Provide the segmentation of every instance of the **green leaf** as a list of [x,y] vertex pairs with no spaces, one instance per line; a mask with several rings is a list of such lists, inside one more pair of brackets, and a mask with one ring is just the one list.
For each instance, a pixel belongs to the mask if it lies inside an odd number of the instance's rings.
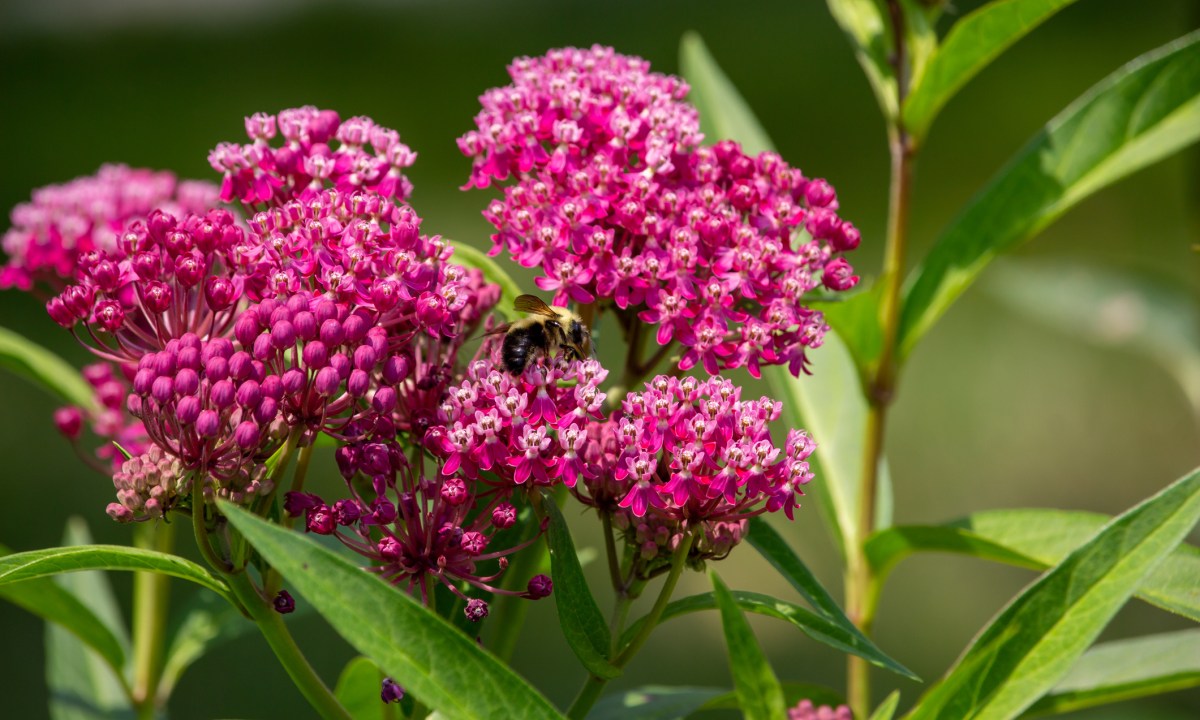
[[884,18],[879,5],[875,0],[827,0],[828,7],[835,20],[848,37],[855,51],[856,57],[866,75],[882,111],[890,124],[898,116],[897,97],[897,83],[894,70],[889,61],[893,46],[888,22]]
[[[46,624],[46,679],[50,692],[49,710],[52,720],[131,720],[134,716],[127,685],[120,671],[115,671],[104,658],[82,642],[77,636],[57,624]],[[109,581],[103,572],[75,573],[30,581],[52,583],[79,601],[107,628],[114,634],[123,647],[128,648],[128,635]],[[84,545],[92,541],[83,519],[75,517],[68,520],[63,541],[64,546]],[[0,561],[19,556],[19,554],[5,557]]]
[[717,605],[721,614],[722,624],[738,705],[744,716],[750,720],[772,720],[787,715],[782,689],[750,627],[733,596],[715,572],[710,573]]
[[254,623],[242,615],[238,609],[208,592],[195,592],[167,633],[167,649],[158,692],[161,697],[168,697],[184,672],[206,653],[215,647],[256,629]]
[[635,689],[609,694],[600,699],[587,716],[588,720],[680,720],[703,708],[708,701],[724,696],[726,691],[718,688],[690,687],[646,686]]
[[[824,705],[837,706],[844,703],[844,698],[834,691],[825,687],[806,683],[788,682],[781,682],[786,706],[790,708],[798,704],[801,700],[808,699],[815,705]],[[728,692],[706,702],[701,709],[706,710],[738,709],[738,700],[735,692]]]
[[809,303],[815,308],[822,311],[828,324],[844,343],[858,372],[861,387],[865,387],[865,379],[870,371],[876,367],[882,351],[883,342],[879,314],[879,296],[882,286],[877,283],[867,290],[838,301]]
[[[105,661],[114,672],[122,672],[128,647],[83,602],[48,578],[44,578],[0,587],[0,597],[46,620],[60,625],[73,634]],[[0,557],[10,555],[12,551],[8,547],[0,546]]]
[[983,287],[993,296],[1015,309],[1058,330],[1107,347],[1117,347],[1140,353],[1157,362],[1172,375],[1188,397],[1194,409],[1200,414],[1200,302],[1193,292],[1164,278],[1145,277],[1128,272],[1056,262],[1001,262],[988,276]]
[[891,693],[876,709],[871,715],[869,720],[891,720],[894,716],[899,702],[900,694],[898,690]]
[[[396,715],[381,699],[382,682],[385,676],[382,670],[369,658],[358,656],[349,661],[340,675],[336,685],[335,695],[339,702],[349,713],[354,720],[388,720]],[[406,694],[399,705],[412,704],[411,697]]]
[[841,609],[799,557],[792,550],[778,533],[761,516],[751,519],[748,540],[813,607],[818,615],[840,631],[835,637],[827,631],[825,642],[835,639],[845,644],[847,651],[856,653],[879,666],[915,680],[920,680],[917,676],[878,649],[844,614]]
[[[876,533],[866,542],[865,555],[881,583],[896,563],[915,552],[946,552],[970,555],[984,559],[1039,570],[1055,565],[1094,535],[1112,519],[1108,516],[1093,513],[1044,509],[1015,509],[982,512],[943,526],[900,526]],[[1200,622],[1200,585],[1195,581],[1200,575],[1200,549],[1186,544],[1178,547],[1142,581],[1137,590],[1138,597],[1159,607]]]
[[1061,714],[1099,705],[1180,690],[1200,685],[1200,628],[1179,631],[1095,645],[1077,661],[1068,674],[1050,693],[1029,708],[1026,715]]
[[560,510],[552,497],[544,495],[542,507],[549,522],[548,539],[554,590],[553,595],[561,628],[569,646],[586,668],[598,676],[611,679],[620,676],[622,670],[609,664],[610,634],[606,621],[590,591],[578,559],[570,533]]
[[1010,250],[1039,232],[1076,203],[1111,183],[1200,139],[1200,30],[1137,59],[1101,82],[1057,116],[975,197],[944,233],[909,281],[902,311],[899,345],[904,356],[996,255]]
[[908,717],[916,720],[931,718],[1012,718],[1031,705],[1058,682],[1138,587],[1144,577],[1178,545],[1200,518],[1200,470],[1196,470],[1107,524],[1093,539],[1077,549],[1018,596],[981,632],[950,672],[923,697]]
[[233,600],[223,582],[196,563],[174,555],[143,549],[106,545],[91,545],[75,547],[62,547],[23,552],[0,558],[0,586],[65,573],[92,570],[119,570],[156,572],[191,581],[213,591],[233,604]]
[[454,250],[452,261],[466,267],[480,270],[488,282],[499,285],[501,289],[501,300],[494,309],[507,322],[513,322],[521,316],[512,308],[512,301],[523,292],[518,284],[498,263],[485,253],[470,245],[461,242],[449,241]]
[[49,350],[6,328],[0,327],[0,367],[4,367],[70,404],[91,410],[96,408],[93,389],[77,370],[64,360]]
[[[880,667],[915,678],[912,674],[886,655],[856,630],[852,632],[818,614],[798,605],[763,594],[744,591],[731,591],[732,599],[742,610],[782,620],[791,623],[813,639],[845,652],[857,655]],[[660,622],[686,614],[717,608],[717,599],[713,593],[702,593],[671,602],[665,609]],[[633,637],[645,621],[643,617],[631,625],[622,636],[623,644]]]
[[960,88],[1015,42],[1074,0],[995,0],[966,15],[952,26],[940,49],[933,53],[923,73],[914,74],[913,86],[903,105],[903,117],[907,130],[919,142],[927,133],[938,112]]
[[495,717],[562,718],[552,705],[524,680],[469,638],[409,596],[309,539],[261,519],[230,503],[219,501],[221,511],[244,537],[354,648],[371,659],[415,697],[447,718],[490,718]]
[[689,100],[699,111],[701,127],[709,144],[725,139],[738,141],[747,155],[753,156],[765,151],[774,150],[774,146],[761,124],[730,80],[714,59],[700,36],[692,31],[682,37],[680,52],[680,70],[691,86]]

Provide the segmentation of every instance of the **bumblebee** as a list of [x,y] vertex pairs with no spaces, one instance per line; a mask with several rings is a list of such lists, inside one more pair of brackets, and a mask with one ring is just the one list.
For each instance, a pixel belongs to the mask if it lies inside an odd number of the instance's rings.
[[590,328],[584,323],[580,315],[566,308],[550,306],[535,296],[524,294],[514,299],[514,309],[531,315],[501,329],[505,334],[502,345],[502,358],[507,371],[519,376],[538,353],[550,358],[558,356],[560,352],[567,360],[593,356],[593,346]]

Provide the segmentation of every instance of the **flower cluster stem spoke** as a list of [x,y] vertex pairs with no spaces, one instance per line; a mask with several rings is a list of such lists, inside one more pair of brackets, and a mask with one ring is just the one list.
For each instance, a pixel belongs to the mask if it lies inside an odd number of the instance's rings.
[[198,474],[193,474],[191,495],[193,528],[197,545],[202,555],[212,568],[219,572],[227,572],[232,569],[231,562],[219,556],[213,545],[207,526],[206,515],[206,506],[203,493],[203,478]]
[[[165,633],[169,596],[169,576],[151,572],[137,572],[134,576],[133,641],[133,659],[134,667],[132,692],[138,718],[152,718],[156,716],[157,692],[162,670],[165,647]],[[137,524],[134,529],[134,543],[137,547],[171,554],[174,544],[175,526],[168,522]]]
[[230,587],[234,594],[248,611],[279,661],[297,688],[319,715],[326,720],[350,720],[351,716],[340,703],[308,662],[288,630],[282,616],[274,610],[270,602],[264,599],[245,571],[225,575]]
[[[880,321],[883,342],[878,362],[868,373],[866,391],[869,407],[865,430],[857,533],[847,561],[846,578],[848,613],[865,635],[871,632],[878,597],[878,584],[864,556],[863,545],[875,528],[878,499],[879,470],[886,439],[886,413],[894,397],[898,373],[897,344],[902,297],[901,288],[906,254],[908,219],[916,149],[900,118],[896,118],[888,128],[891,163],[887,231],[880,285]],[[898,0],[888,0],[887,4],[893,35],[894,50],[892,59],[897,79],[898,104],[902,106],[908,90],[908,60],[902,9]],[[870,667],[864,659],[850,654],[848,658],[847,698],[856,717],[868,717],[871,708]]]

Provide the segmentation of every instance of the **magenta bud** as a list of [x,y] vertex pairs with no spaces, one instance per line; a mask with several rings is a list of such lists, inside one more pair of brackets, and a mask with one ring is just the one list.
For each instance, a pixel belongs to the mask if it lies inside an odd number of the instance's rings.
[[353,359],[354,365],[358,370],[369,371],[375,366],[377,358],[375,351],[369,346],[365,345],[361,345],[355,349]]
[[385,535],[377,544],[376,548],[380,555],[385,559],[394,561],[401,557],[402,547],[399,541],[394,537],[390,535]]
[[259,383],[254,380],[250,379],[243,382],[237,389],[236,397],[238,404],[245,408],[252,409],[258,406],[261,400],[261,389]]
[[397,402],[396,391],[391,387],[382,387],[377,390],[372,399],[372,406],[375,411],[382,414],[390,414],[395,407]]
[[223,380],[227,378],[229,373],[228,360],[219,356],[215,356],[208,359],[204,367],[205,378],[211,382]]
[[357,472],[360,462],[360,451],[355,445],[348,445],[338,448],[335,452],[335,460],[342,475],[346,480],[352,479]]
[[177,369],[175,354],[168,349],[155,354],[153,368],[157,376],[173,376]]
[[334,533],[336,526],[330,507],[324,504],[321,504],[310,508],[306,512],[306,531],[321,535],[328,535]]
[[94,315],[95,322],[108,332],[117,332],[124,324],[125,314],[119,303],[113,300],[104,300],[96,304]]
[[336,523],[340,526],[347,526],[356,522],[362,516],[362,507],[357,501],[350,499],[343,499],[337,501],[333,507],[333,515]]
[[269,397],[264,397],[253,413],[255,419],[260,425],[265,426],[274,421],[278,414],[278,405],[277,401]]
[[342,324],[345,335],[345,341],[350,344],[358,344],[365,336],[370,327],[369,323],[361,314],[351,314]]
[[317,303],[313,310],[317,320],[321,325],[330,320],[336,320],[339,314],[338,307],[336,303],[326,298],[322,298]]
[[818,178],[810,180],[805,190],[805,197],[807,204],[811,207],[825,207],[836,201],[836,196],[834,190],[826,180]]
[[231,406],[235,400],[235,385],[229,380],[220,380],[212,385],[209,391],[209,399],[213,406],[219,409],[225,409]]
[[263,396],[278,401],[283,397],[283,387],[281,379],[278,375],[268,375],[261,381],[260,386]]
[[234,326],[234,335],[238,342],[245,348],[251,347],[254,343],[260,332],[261,328],[254,314],[248,312],[240,316]]
[[465,482],[460,478],[455,476],[444,479],[440,492],[441,498],[451,506],[459,506],[466,502],[469,498],[469,493]]
[[345,338],[345,332],[342,323],[335,319],[328,319],[321,324],[319,334],[320,340],[328,346],[333,346],[340,345]]
[[116,264],[109,260],[105,259],[100,261],[91,269],[90,274],[92,279],[100,289],[106,292],[110,292],[116,288],[120,278],[120,273]]
[[188,395],[179,399],[176,406],[176,416],[179,422],[186,425],[196,422],[201,411],[200,399],[192,395]]
[[132,416],[141,418],[142,399],[137,395],[129,395],[126,400],[126,409]]
[[392,309],[397,305],[400,299],[399,286],[394,280],[378,280],[373,286],[370,294],[372,302],[377,310],[382,313]]
[[282,379],[282,387],[286,393],[294,395],[303,391],[307,381],[306,374],[302,371],[296,368],[292,368],[284,372]]
[[380,695],[382,702],[387,703],[396,703],[401,701],[405,694],[404,689],[397,683],[392,678],[388,677],[382,681]]
[[284,509],[289,516],[296,517],[309,509],[322,504],[320,497],[314,494],[294,491],[285,492]]
[[392,385],[396,384],[407,378],[410,366],[407,357],[394,355],[386,359],[383,364],[382,371],[382,377],[385,383]]
[[240,423],[236,429],[234,435],[234,439],[239,448],[246,450],[250,450],[258,446],[260,439],[260,430],[258,425],[251,421],[247,420]]
[[861,239],[860,231],[850,222],[843,221],[838,228],[833,234],[830,240],[834,250],[838,252],[843,252],[853,250],[859,246]]
[[461,548],[469,555],[476,556],[482,553],[487,545],[488,539],[484,534],[477,531],[468,531],[463,534],[461,541]]
[[333,368],[341,379],[345,379],[349,377],[352,368],[352,364],[348,356],[343,353],[336,353],[330,359],[329,363],[331,368]]
[[370,378],[369,374],[361,370],[356,369],[351,372],[347,382],[347,391],[352,397],[359,398],[364,396],[369,389],[370,385]]
[[552,594],[553,588],[553,584],[551,578],[544,574],[540,574],[533,577],[528,583],[526,597],[535,600],[545,598]]
[[492,525],[498,529],[505,529],[515,524],[517,517],[516,507],[507,502],[502,502],[493,510],[492,517]]
[[292,321],[298,335],[303,341],[313,341],[317,336],[318,330],[318,326],[315,315],[307,310],[296,312]]
[[207,272],[207,267],[198,252],[178,257],[175,263],[175,278],[185,287],[193,287],[199,284]]
[[280,590],[273,600],[273,607],[276,612],[280,614],[289,614],[295,611],[296,605],[294,598],[285,590]]
[[160,405],[167,403],[172,397],[174,389],[174,385],[171,377],[167,376],[160,376],[154,380],[151,390],[151,394]]
[[283,349],[295,344],[296,340],[296,329],[290,321],[284,320],[276,323],[272,326],[270,336],[272,345],[278,349]]
[[249,354],[243,351],[239,351],[230,356],[228,364],[230,377],[236,381],[242,381],[250,377],[253,372],[253,368],[252,359]]
[[46,303],[46,308],[47,312],[54,322],[65,328],[71,328],[77,322],[78,318],[60,297],[54,297]]
[[328,353],[327,346],[322,341],[314,340],[305,344],[302,353],[302,360],[305,366],[311,369],[319,369],[325,367],[328,363]]
[[468,620],[472,622],[480,622],[488,616],[489,612],[489,606],[484,600],[477,598],[471,598],[467,603],[464,613]]
[[199,350],[193,347],[182,347],[177,356],[177,364],[179,368],[186,368],[195,371],[199,370],[201,363],[201,354]]
[[326,367],[317,372],[314,382],[314,388],[318,394],[324,397],[330,397],[336,393],[341,383],[341,379],[336,369],[332,367]]
[[151,281],[146,283],[142,291],[142,301],[144,306],[152,312],[157,313],[165,312],[171,305],[173,297],[173,292],[170,287],[159,281]]
[[77,407],[69,406],[55,410],[53,416],[54,422],[59,432],[70,441],[77,440],[81,432],[83,419],[83,413],[81,409]]
[[262,332],[254,341],[252,349],[252,354],[253,358],[260,361],[264,361],[270,359],[274,353],[274,349],[272,341],[272,336],[266,332]]
[[[290,324],[292,317],[292,312],[285,303],[275,307],[270,314],[268,319],[265,324],[270,328],[280,323],[286,322]],[[260,308],[260,313],[262,312]]]
[[179,370],[175,376],[174,383],[175,391],[181,395],[189,396],[194,394],[198,391],[200,382],[198,374],[193,370],[188,368],[184,368]]
[[201,410],[196,419],[196,432],[200,437],[209,438],[216,437],[220,429],[220,416],[215,410]]
[[139,394],[144,395],[149,393],[156,377],[154,370],[150,368],[143,368],[138,370],[133,382],[133,390]]

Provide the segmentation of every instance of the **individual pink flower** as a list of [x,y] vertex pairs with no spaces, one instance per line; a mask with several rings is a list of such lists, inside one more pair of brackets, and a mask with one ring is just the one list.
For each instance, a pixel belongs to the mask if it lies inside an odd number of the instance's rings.
[[802,699],[794,708],[789,708],[787,720],[853,720],[853,715],[849,707],[843,704],[836,707],[825,705],[816,706],[810,699]]
[[126,459],[124,453],[134,457],[144,454],[149,448],[149,440],[141,422],[126,411],[126,398],[130,391],[130,380],[125,376],[126,367],[116,368],[108,363],[100,362],[86,365],[81,374],[93,389],[94,402],[90,410],[73,406],[58,409],[55,414],[55,422],[60,432],[75,445],[80,438],[80,432],[85,422],[93,434],[104,441],[95,451],[95,456],[110,466],[99,465],[86,456],[84,460],[106,475],[119,471]]
[[101,167],[94,176],[81,177],[60,185],[51,185],[34,190],[30,201],[16,206],[11,213],[11,226],[0,243],[9,260],[0,270],[0,289],[14,287],[21,290],[58,291],[67,283],[77,280],[80,257],[95,252],[112,253],[117,250],[119,234],[130,221],[144,220],[155,208],[176,215],[205,211],[217,201],[217,188],[207,182],[179,180],[169,172],[109,164]]

